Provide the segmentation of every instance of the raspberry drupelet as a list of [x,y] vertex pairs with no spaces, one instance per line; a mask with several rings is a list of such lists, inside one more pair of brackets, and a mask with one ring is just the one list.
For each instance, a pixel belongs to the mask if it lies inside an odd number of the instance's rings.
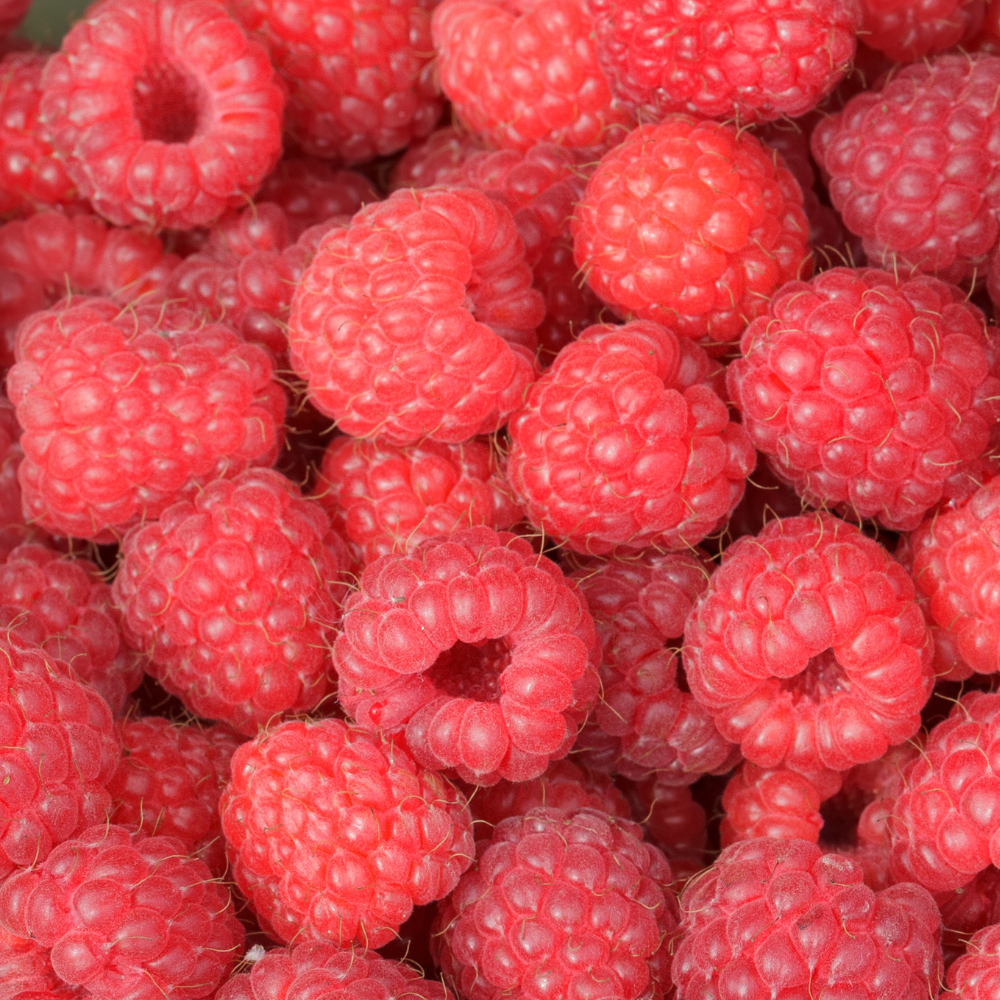
[[721,828],[721,843],[724,848],[738,841],[766,837],[778,839],[797,839],[817,843],[824,818],[820,815],[821,792],[809,778],[786,769],[766,770],[746,761],[729,780],[722,798],[722,806],[725,812]]
[[982,0],[860,0],[862,37],[866,45],[900,62],[913,62],[926,56],[940,53],[957,45],[968,45],[976,36],[982,24],[987,3]]
[[424,140],[411,144],[391,170],[389,187],[390,191],[408,188],[424,188],[438,185],[444,181],[452,171],[474,153],[482,151],[482,144],[468,131],[450,125],[435,130]]
[[35,942],[12,934],[0,927],[0,1000],[42,1000],[42,996],[60,993],[60,985],[52,969],[47,952]]
[[511,418],[508,474],[514,490],[534,525],[577,552],[603,555],[620,546],[630,550],[683,548],[695,545],[721,526],[743,495],[745,480],[752,470],[756,456],[744,429],[730,419],[728,408],[708,383],[716,367],[700,347],[649,321],[634,321],[622,326],[591,326],[562,351],[551,368],[527,390],[523,407]]
[[463,781],[490,786],[500,780],[525,781],[542,775],[550,761],[566,756],[598,694],[599,643],[585,602],[553,562],[536,554],[526,539],[480,527],[459,531],[446,540],[429,541],[409,555],[384,556],[366,568],[357,591],[348,600],[334,650],[341,705],[359,724],[371,730],[403,735],[410,751],[423,766],[453,770]]
[[283,96],[264,48],[249,39],[220,3],[209,0],[105,0],[75,24],[45,68],[40,114],[45,133],[81,193],[101,215],[119,226],[137,222],[152,228],[186,229],[211,223],[228,207],[240,207],[257,189],[280,157]]
[[112,586],[115,600],[124,613],[123,632],[129,645],[145,654],[148,671],[171,693],[179,696],[195,715],[223,721],[248,736],[281,715],[313,710],[331,693],[332,677],[329,649],[346,589],[347,550],[318,503],[302,497],[297,487],[277,471],[260,469],[206,485],[194,499],[181,502],[163,512],[158,521],[134,528],[123,540],[119,571]]
[[1000,925],[994,923],[978,930],[968,943],[965,953],[955,961],[948,971],[947,982],[949,997],[955,1000],[992,1000],[1000,987]]
[[15,409],[5,394],[0,393],[0,557],[5,558],[15,548],[28,542],[44,544],[50,541],[46,532],[34,525],[28,525],[23,509],[20,485],[18,481],[18,470],[23,459],[23,450],[20,444],[21,428],[17,421]]
[[0,923],[9,931],[48,948],[53,969],[62,981],[78,990],[78,996],[107,1000],[128,996],[140,1000],[211,997],[241,957],[245,931],[235,916],[227,888],[215,881],[202,861],[187,856],[184,843],[173,838],[132,835],[126,828],[101,822],[56,848],[42,865],[11,875],[0,888]]
[[[946,893],[934,894],[942,917],[943,930],[942,945],[946,969],[965,953],[974,934],[1000,921],[1000,869],[991,866],[975,876],[973,880],[960,888]],[[953,997],[948,1000],[961,1000]]]
[[642,125],[601,159],[573,218],[575,260],[593,291],[620,316],[657,321],[685,337],[725,343],[740,335],[748,322],[761,313],[775,290],[790,280],[808,276],[813,268],[801,188],[774,150],[764,148],[753,135],[730,126],[673,113],[659,125]]
[[232,780],[222,796],[220,811],[233,876],[265,931],[283,942],[328,941],[342,948],[376,948],[390,941],[415,907],[448,896],[474,857],[472,821],[464,796],[437,772],[421,767],[400,747],[335,719],[285,722],[238,748],[232,760]]

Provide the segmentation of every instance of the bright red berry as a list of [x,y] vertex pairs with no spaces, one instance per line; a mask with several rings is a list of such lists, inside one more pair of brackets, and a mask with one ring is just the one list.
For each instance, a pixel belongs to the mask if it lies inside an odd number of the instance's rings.
[[47,952],[34,941],[17,936],[0,927],[0,1000],[41,1000],[45,996],[59,995],[61,985],[52,969]]
[[949,969],[947,980],[948,988],[955,1000],[991,1000],[1000,988],[1000,925],[994,923],[979,930],[968,943],[966,952]]
[[824,818],[820,815],[821,795],[819,789],[807,777],[785,769],[766,770],[746,761],[729,780],[722,798],[722,806],[725,811],[721,829],[721,843],[724,848],[738,841],[765,837],[779,839],[796,839],[817,843]]
[[982,24],[986,3],[981,0],[860,0],[862,17],[861,26],[862,38],[867,45],[897,61],[913,62],[963,43],[969,43],[975,38]]
[[42,529],[27,523],[22,505],[21,490],[17,475],[24,454],[20,444],[21,428],[17,421],[15,410],[6,395],[0,393],[0,557],[6,558],[7,554],[18,546],[28,542],[47,543],[50,537]]
[[[966,953],[973,935],[990,925],[1000,922],[1000,869],[992,866],[977,874],[971,882],[953,891],[934,895],[942,915],[943,930],[942,944],[946,969]],[[962,997],[952,997],[948,1000],[962,1000]],[[970,1000],[980,1000],[974,996]],[[991,1000],[988,996],[982,1000]]]
[[434,131],[424,140],[412,143],[391,170],[389,187],[391,191],[406,188],[424,188],[438,185],[449,175],[454,168],[458,167],[471,155],[482,150],[482,146],[475,136],[465,130],[450,126],[445,126]]

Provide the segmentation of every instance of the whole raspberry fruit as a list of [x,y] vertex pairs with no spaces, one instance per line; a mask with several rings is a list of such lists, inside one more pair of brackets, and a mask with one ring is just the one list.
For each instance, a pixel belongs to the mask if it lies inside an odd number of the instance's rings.
[[276,471],[260,469],[208,484],[193,500],[185,500],[164,511],[157,522],[134,528],[124,539],[113,593],[124,614],[125,639],[148,658],[147,670],[171,693],[179,696],[196,716],[221,720],[250,737],[275,717],[314,709],[331,691],[329,648],[345,589],[346,548],[318,504],[302,497],[297,487]]
[[401,748],[334,719],[285,722],[238,748],[232,760],[232,779],[219,804],[233,875],[264,929],[282,941],[327,940],[347,949],[354,943],[374,949],[390,941],[416,905],[424,905],[450,894],[474,857],[472,822],[464,797],[437,772],[421,767]]
[[672,966],[678,1000],[710,996],[825,996],[865,1000],[891,996],[912,1000],[937,994],[943,972],[940,943],[940,916],[931,894],[915,884],[896,885],[877,893],[864,886],[860,864],[843,855],[822,853],[817,846],[802,840],[766,838],[741,842],[725,849],[710,870],[688,884],[680,900],[683,936]]
[[390,191],[406,188],[424,188],[438,185],[444,181],[454,168],[458,167],[471,155],[482,150],[482,146],[475,136],[462,129],[450,125],[435,130],[425,139],[410,145],[391,171],[389,187]]
[[170,314],[122,308],[107,299],[80,299],[56,309],[33,314],[18,328],[18,361],[7,376],[7,388],[24,431],[19,441],[26,455],[18,471],[26,514],[51,531],[101,542],[115,541],[129,526],[158,517],[166,508],[222,475],[232,476],[257,463],[269,464],[276,458],[285,405],[284,392],[274,380],[271,362],[261,348],[243,342],[234,331],[222,324],[173,328]]
[[738,841],[765,837],[779,839],[796,839],[817,843],[824,819],[820,814],[821,795],[815,784],[806,777],[786,769],[766,770],[746,761],[728,782],[722,798],[722,805],[725,812],[721,827],[721,843],[724,848]]
[[244,929],[235,916],[227,888],[213,880],[204,862],[186,855],[184,844],[174,838],[133,835],[126,828],[102,822],[56,848],[42,865],[13,875],[0,887],[0,923],[19,936],[32,939],[49,951],[53,969],[62,981],[80,990],[78,995],[109,1000],[126,996],[141,1000],[211,997],[228,975],[243,949]]
[[633,819],[641,823],[649,840],[662,851],[670,863],[676,883],[686,879],[700,871],[705,865],[707,838],[707,818],[705,810],[694,798],[690,786],[669,784],[670,776],[657,773],[638,783],[624,782],[633,810]]
[[208,0],[104,0],[74,25],[44,69],[40,114],[46,135],[80,191],[101,215],[119,226],[138,222],[150,227],[185,229],[210,223],[227,208],[242,206],[280,158],[283,96],[264,48],[248,39],[219,3]]
[[523,406],[510,421],[509,479],[533,524],[579,553],[605,554],[620,546],[634,551],[650,547],[677,549],[695,545],[721,526],[741,498],[756,457],[745,430],[731,420],[727,407],[707,383],[713,366],[701,348],[648,321],[634,321],[623,326],[593,325],[563,349],[551,368],[527,391]]
[[764,768],[785,767],[807,775],[827,769],[838,771],[881,757],[891,745],[911,737],[920,727],[920,711],[932,689],[931,647],[909,577],[879,544],[863,536],[858,528],[824,513],[772,521],[757,536],[732,543],[690,615],[685,630],[684,661],[691,692],[710,710],[722,735],[740,745],[745,758]]
[[499,428],[517,405],[533,373],[527,351],[511,349],[529,340],[544,314],[543,297],[531,287],[532,276],[511,212],[480,193],[467,189],[397,192],[386,201],[365,207],[346,230],[335,230],[326,237],[295,291],[288,331],[294,367],[308,384],[310,397],[320,411],[336,420],[343,432],[360,437],[382,435],[397,444],[415,443],[424,438],[453,444]]
[[986,3],[982,0],[921,0],[915,3],[910,0],[860,0],[862,37],[867,45],[899,62],[913,62],[926,56],[942,52],[957,45],[971,42],[976,36],[982,24]]
[[778,287],[812,272],[808,227],[800,188],[775,151],[763,147],[748,131],[675,113],[660,125],[642,125],[602,158],[573,217],[574,257],[594,292],[619,315],[656,321],[685,337],[720,342],[734,340],[763,309]]
[[953,1000],[992,1000],[1000,986],[1000,924],[991,924],[978,931],[968,943],[966,952],[948,970],[947,985]]

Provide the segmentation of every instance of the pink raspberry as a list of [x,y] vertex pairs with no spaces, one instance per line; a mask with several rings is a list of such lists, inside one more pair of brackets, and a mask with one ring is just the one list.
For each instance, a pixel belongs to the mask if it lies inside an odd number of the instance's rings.
[[475,440],[449,445],[428,441],[402,447],[378,440],[364,440],[341,436],[334,439],[323,454],[314,495],[328,513],[334,526],[347,540],[360,567],[390,553],[406,553],[431,538],[449,535],[462,528],[483,525],[499,530],[509,529],[521,519],[521,509],[513,498],[494,441]]
[[276,471],[260,469],[206,485],[194,499],[182,501],[162,513],[158,521],[133,529],[123,540],[119,570],[113,585],[114,599],[124,614],[124,635],[129,644],[148,658],[147,669],[168,692],[178,695],[196,716],[221,720],[249,736],[281,714],[310,711],[331,693],[332,682],[329,649],[345,589],[346,548],[318,503],[303,498],[297,487]]
[[721,828],[721,841],[723,848],[739,841],[762,838],[801,840],[817,843],[824,822],[820,812],[821,792],[809,778],[786,769],[766,770],[746,761],[729,780],[722,798],[722,806],[725,812]]
[[448,896],[474,857],[472,822],[464,797],[435,771],[422,768],[400,747],[334,719],[285,722],[238,748],[232,760],[232,780],[223,794],[220,809],[233,875],[265,931],[283,941],[329,940],[339,947],[378,947],[390,941],[415,906]]
[[[971,937],[989,925],[1000,922],[1000,870],[992,866],[978,873],[970,883],[951,892],[939,894],[935,897],[942,915],[943,930],[942,944],[946,969],[965,953]],[[953,997],[948,1000],[961,1000]]]
[[441,184],[454,168],[458,167],[472,154],[481,151],[482,146],[474,135],[453,126],[447,126],[435,130],[424,140],[412,143],[393,167],[390,176],[389,191],[407,188],[425,188]]
[[348,600],[334,650],[341,705],[365,729],[405,735],[406,744],[422,766],[453,769],[462,780],[489,786],[502,779],[524,782],[543,774],[550,761],[566,756],[597,695],[599,649],[593,623],[580,594],[568,584],[556,564],[536,554],[526,539],[480,527],[457,532],[449,540],[429,541],[409,555],[396,554],[380,558],[365,569],[359,589]]
[[42,996],[57,993],[60,985],[52,969],[47,952],[33,941],[12,934],[0,927],[0,1000],[41,1000]]
[[968,943],[966,952],[949,969],[947,978],[948,994],[956,1000],[991,1000],[1000,988],[1000,924],[994,923],[979,930]]
[[867,45],[899,62],[913,62],[926,56],[942,52],[960,44],[968,45],[976,36],[982,24],[986,5],[985,0],[866,0],[860,0],[862,37]]
[[627,1000],[660,1000],[670,994],[670,963],[678,916],[670,866],[658,848],[643,842],[639,825],[586,808],[569,812],[537,807],[526,815],[507,819],[495,826],[490,843],[481,845],[476,863],[439,910],[437,932],[432,941],[445,981],[462,1000],[497,1000],[511,995],[574,998],[599,983],[602,995]]
[[542,295],[531,287],[531,271],[511,213],[481,193],[466,189],[397,192],[386,201],[363,208],[347,230],[334,230],[326,237],[295,291],[288,331],[294,368],[308,383],[311,399],[320,411],[336,420],[343,432],[360,437],[383,435],[393,443],[410,444],[425,438],[452,444],[497,429],[516,408],[533,374],[528,352],[520,346],[532,340],[545,311]]
[[605,554],[620,546],[629,549],[677,549],[695,545],[723,525],[740,498],[756,457],[745,430],[731,420],[726,406],[707,383],[713,366],[702,348],[649,321],[633,321],[622,327],[604,325],[589,327],[577,341],[565,347],[551,368],[530,387],[509,428],[512,444],[508,465],[509,479],[533,524],[577,552]]
[[991,454],[1000,442],[1000,337],[959,289],[923,275],[901,280],[879,270],[835,268],[804,282],[790,282],[775,295],[764,313],[745,330],[740,345],[743,357],[731,363],[727,375],[729,388],[755,446],[767,455],[774,473],[791,484],[807,504],[834,508],[853,518],[872,518],[892,530],[911,530],[943,499],[968,495],[997,465]]
[[277,454],[285,404],[284,393],[273,377],[271,362],[261,348],[243,342],[233,330],[220,324],[174,328],[170,311],[122,309],[109,299],[80,299],[53,310],[36,313],[22,324],[18,333],[18,361],[7,376],[7,388],[24,431],[20,441],[26,455],[18,471],[25,512],[47,530],[103,542],[116,540],[128,527],[157,517],[167,508],[222,475],[233,476],[255,463],[271,464]]
[[81,996],[112,1000],[126,996],[139,1000],[211,997],[228,975],[243,948],[244,930],[235,916],[227,888],[213,880],[204,862],[186,855],[183,843],[173,838],[132,835],[126,828],[102,822],[56,848],[42,865],[12,875],[0,888],[0,923],[15,935],[32,939],[48,950],[54,971],[66,983],[78,989]]
[[670,863],[676,884],[694,875],[704,867],[707,841],[707,818],[705,810],[694,798],[690,786],[669,784],[669,776],[661,772],[653,775],[638,783],[625,782],[633,807],[633,818],[642,824],[650,841],[662,851]]
[[45,68],[40,113],[46,134],[80,191],[100,214],[119,226],[138,222],[150,227],[186,229],[210,223],[227,208],[242,206],[280,158],[283,96],[264,48],[247,38],[238,24],[214,0],[104,0],[75,24]]
[[807,775],[827,769],[838,771],[881,757],[891,745],[909,738],[920,728],[920,711],[933,687],[932,654],[924,621],[906,572],[883,549],[854,526],[823,513],[770,522],[756,537],[740,539],[729,547],[690,616],[685,629],[684,660],[690,690],[710,711],[722,736],[740,744],[745,758],[766,769],[785,767]]
[[995,151],[990,137],[1000,126],[1000,110],[993,99],[1000,82],[1000,57],[956,54],[910,65],[889,76],[880,90],[863,92],[852,98],[843,110],[824,119],[813,132],[812,149],[828,180],[829,194],[847,229],[861,237],[869,263],[906,272],[915,269],[955,282],[970,281],[985,271],[987,258],[1000,236],[997,210],[1000,205],[1000,151]]
[[49,539],[48,534],[36,526],[27,524],[22,505],[21,490],[18,480],[18,471],[24,454],[20,444],[21,429],[17,421],[15,409],[6,396],[0,391],[0,558],[5,558],[16,547],[28,542],[47,543]]
[[754,317],[762,313],[775,290],[790,280],[810,275],[809,229],[800,188],[775,151],[764,148],[748,131],[675,113],[658,126],[644,125],[632,132],[626,141],[606,154],[591,177],[573,220],[575,259],[595,293],[619,315],[656,321],[685,337],[721,342],[735,339]]
[[725,849],[709,871],[689,883],[680,900],[682,940],[672,965],[678,1000],[692,1000],[696,997],[780,996],[842,997],[846,1000],[871,1000],[892,996],[908,1000],[937,995],[943,971],[940,944],[940,916],[931,894],[915,884],[900,884],[876,893],[863,885],[861,865],[843,855],[822,853],[817,846],[802,840],[765,838],[737,843]]
[[702,117],[738,120],[739,124],[799,117],[815,107],[850,69],[860,18],[857,0],[741,0],[718,0],[710,4],[692,4],[682,0],[589,0],[587,6],[595,25],[597,57],[615,97],[636,113],[640,121],[655,123],[671,112],[685,112]]

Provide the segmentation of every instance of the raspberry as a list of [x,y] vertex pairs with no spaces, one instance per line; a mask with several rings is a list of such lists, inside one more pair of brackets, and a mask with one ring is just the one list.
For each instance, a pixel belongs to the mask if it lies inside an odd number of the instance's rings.
[[991,866],[975,876],[972,882],[952,892],[938,895],[936,899],[942,916],[943,930],[942,943],[946,969],[965,953],[971,937],[988,925],[1000,922],[1000,870]]
[[982,24],[986,5],[984,0],[921,0],[915,4],[912,0],[861,0],[861,29],[866,44],[896,61],[911,62],[970,41],[975,38]]
[[640,121],[657,122],[673,111],[711,118],[734,118],[741,123],[799,117],[815,107],[850,69],[860,18],[856,0],[769,0],[764,5],[754,0],[719,0],[710,4],[692,4],[682,0],[589,0],[587,6],[595,24],[597,56],[614,96],[636,113]]
[[937,994],[941,981],[940,916],[929,892],[913,884],[896,885],[876,893],[863,885],[861,865],[844,855],[822,853],[817,846],[802,840],[765,838],[737,843],[725,849],[715,864],[701,877],[689,883],[680,900],[683,936],[673,967],[678,1000],[712,996],[833,996],[862,1000],[892,996],[912,1000]]
[[234,877],[265,930],[282,941],[330,940],[340,948],[354,943],[373,948],[388,943],[416,905],[424,905],[450,893],[474,856],[471,816],[463,796],[435,771],[424,769],[397,746],[333,719],[285,722],[237,749],[232,761],[233,779],[223,794],[220,810]]
[[17,27],[23,19],[31,5],[31,0],[4,0],[0,6],[0,35],[6,35]]
[[675,113],[656,126],[642,125],[601,160],[575,213],[573,223],[575,259],[595,293],[619,315],[656,321],[686,337],[721,342],[732,340],[764,309],[775,290],[790,280],[810,274],[812,266],[808,245],[809,229],[798,184],[774,151],[767,149],[747,131]]
[[202,728],[194,724],[176,725],[163,718],[152,716],[129,719],[119,724],[124,754],[107,787],[113,801],[112,822],[150,836],[167,836],[182,842],[186,853],[199,857],[217,877],[225,874],[226,862],[218,806],[222,791],[230,778],[230,760],[242,740],[225,726],[218,725]]
[[900,280],[881,270],[835,268],[804,282],[791,282],[778,292],[765,311],[743,334],[740,346],[743,357],[730,364],[727,382],[755,446],[767,455],[774,473],[791,483],[807,504],[832,507],[856,518],[872,518],[892,530],[912,530],[941,499],[967,495],[997,466],[991,454],[1000,442],[1000,338],[959,289],[923,275]]
[[757,537],[741,539],[731,545],[686,622],[684,660],[690,691],[711,711],[721,735],[740,744],[745,758],[765,769],[787,768],[808,775],[826,768],[837,771],[881,757],[890,746],[911,737],[920,726],[920,711],[932,688],[931,651],[924,621],[905,571],[877,544],[852,525],[823,513],[770,522]]
[[36,313],[23,322],[18,333],[18,363],[8,372],[7,388],[24,431],[20,441],[26,455],[19,470],[25,512],[47,530],[102,542],[115,541],[130,525],[158,517],[166,508],[222,475],[234,476],[255,462],[269,464],[276,457],[284,411],[284,393],[272,377],[271,362],[260,348],[245,343],[228,327],[217,325],[172,329],[170,315],[124,309],[105,299],[79,299],[61,308]]
[[776,477],[767,462],[760,462],[747,479],[743,498],[733,511],[726,525],[723,543],[727,544],[745,535],[757,535],[769,521],[804,514],[805,506],[793,488]]
[[451,446],[430,441],[408,446],[396,446],[383,441],[369,441],[340,436],[331,441],[322,458],[315,496],[327,511],[335,528],[347,539],[356,561],[362,566],[382,556],[410,551],[435,536],[446,536],[462,528],[483,525],[500,530],[510,528],[521,519],[521,510],[511,495],[501,460],[489,440],[473,440]]
[[528,390],[523,407],[511,420],[508,474],[514,490],[535,525],[579,553],[606,554],[618,546],[639,550],[650,546],[673,549],[695,545],[722,525],[741,498],[746,477],[752,470],[755,456],[744,429],[730,420],[728,409],[708,384],[712,365],[701,348],[648,321],[634,321],[623,326],[591,326],[561,352],[554,365]]
[[633,803],[633,818],[641,822],[650,841],[662,851],[670,863],[676,881],[685,880],[703,868],[707,839],[707,818],[704,808],[694,800],[690,786],[669,784],[669,776],[658,773],[636,784],[628,783]]
[[381,434],[396,444],[416,443],[424,437],[451,444],[497,429],[518,404],[533,372],[525,354],[507,343],[524,344],[544,315],[543,299],[531,286],[531,275],[511,212],[477,191],[435,189],[427,191],[398,191],[386,201],[361,209],[348,230],[335,230],[326,237],[294,293],[289,332],[293,366],[308,383],[311,400],[321,412],[335,419],[344,432],[361,438]]
[[11,875],[0,889],[0,923],[18,936],[32,939],[49,951],[53,969],[64,982],[81,990],[79,995],[110,1000],[126,996],[141,1000],[211,997],[228,975],[243,946],[244,934],[225,887],[214,881],[203,862],[185,855],[183,843],[173,838],[132,835],[123,827],[100,823],[54,849],[43,865]]
[[125,536],[113,593],[123,611],[125,640],[148,657],[147,669],[169,692],[180,696],[195,715],[223,721],[250,737],[277,715],[313,710],[331,691],[329,648],[345,588],[340,576],[346,564],[346,548],[319,505],[302,497],[297,487],[275,471],[259,469],[208,484],[193,500],[184,500],[164,512],[157,522],[138,527]]
[[957,960],[948,971],[947,986],[955,1000],[988,1000],[995,995],[1000,981],[1000,925],[994,923],[979,930],[968,943],[966,953]]
[[104,0],[75,24],[45,68],[40,113],[46,134],[80,191],[100,214],[119,226],[138,222],[148,226],[185,229],[210,223],[227,208],[243,205],[278,161],[281,150],[281,117],[284,99],[264,49],[249,39],[213,0]]
[[638,825],[585,808],[569,812],[537,807],[524,816],[508,818],[495,827],[489,844],[480,845],[476,866],[463,877],[451,897],[439,907],[438,933],[432,939],[445,981],[462,1000],[496,1000],[509,995],[565,997],[584,995],[600,983],[601,995],[629,1000],[661,998],[670,993],[670,957],[678,916],[670,866],[658,849],[642,841]]
[[897,267],[933,273],[950,282],[970,281],[985,269],[988,254],[996,246],[1000,228],[995,212],[1000,205],[1000,158],[988,138],[1000,124],[1000,111],[993,100],[1000,82],[1000,56],[948,55],[908,66],[890,76],[880,90],[857,94],[842,111],[825,118],[812,133],[812,151],[827,177],[830,197],[848,230],[860,236],[869,262],[892,270]]
[[390,176],[390,191],[406,188],[425,188],[441,184],[455,168],[460,166],[470,155],[481,150],[481,145],[473,135],[452,126],[446,126],[431,133],[426,139],[411,144],[392,169]]
[[480,527],[456,532],[449,540],[428,542],[409,555],[389,555],[368,565],[357,590],[345,604],[343,628],[333,650],[341,704],[359,724],[374,731],[405,734],[406,745],[424,767],[453,768],[462,780],[490,786],[499,780],[526,781],[543,774],[550,761],[566,756],[597,694],[598,642],[584,601],[555,564],[535,553],[526,539]]
[[727,784],[722,800],[725,815],[721,828],[721,842],[724,847],[742,840],[765,838],[802,840],[817,843],[824,819],[820,814],[821,795],[815,784],[806,777],[784,769],[766,770],[746,761]]
[[5,558],[16,547],[27,542],[45,543],[49,540],[47,534],[39,528],[26,524],[22,506],[21,491],[17,476],[18,470],[23,459],[23,451],[19,442],[21,432],[13,406],[4,394],[0,391],[0,558]]
[[40,994],[54,994],[59,987],[46,952],[33,941],[18,937],[0,928],[0,1000],[26,1000],[29,996],[33,1000]]

